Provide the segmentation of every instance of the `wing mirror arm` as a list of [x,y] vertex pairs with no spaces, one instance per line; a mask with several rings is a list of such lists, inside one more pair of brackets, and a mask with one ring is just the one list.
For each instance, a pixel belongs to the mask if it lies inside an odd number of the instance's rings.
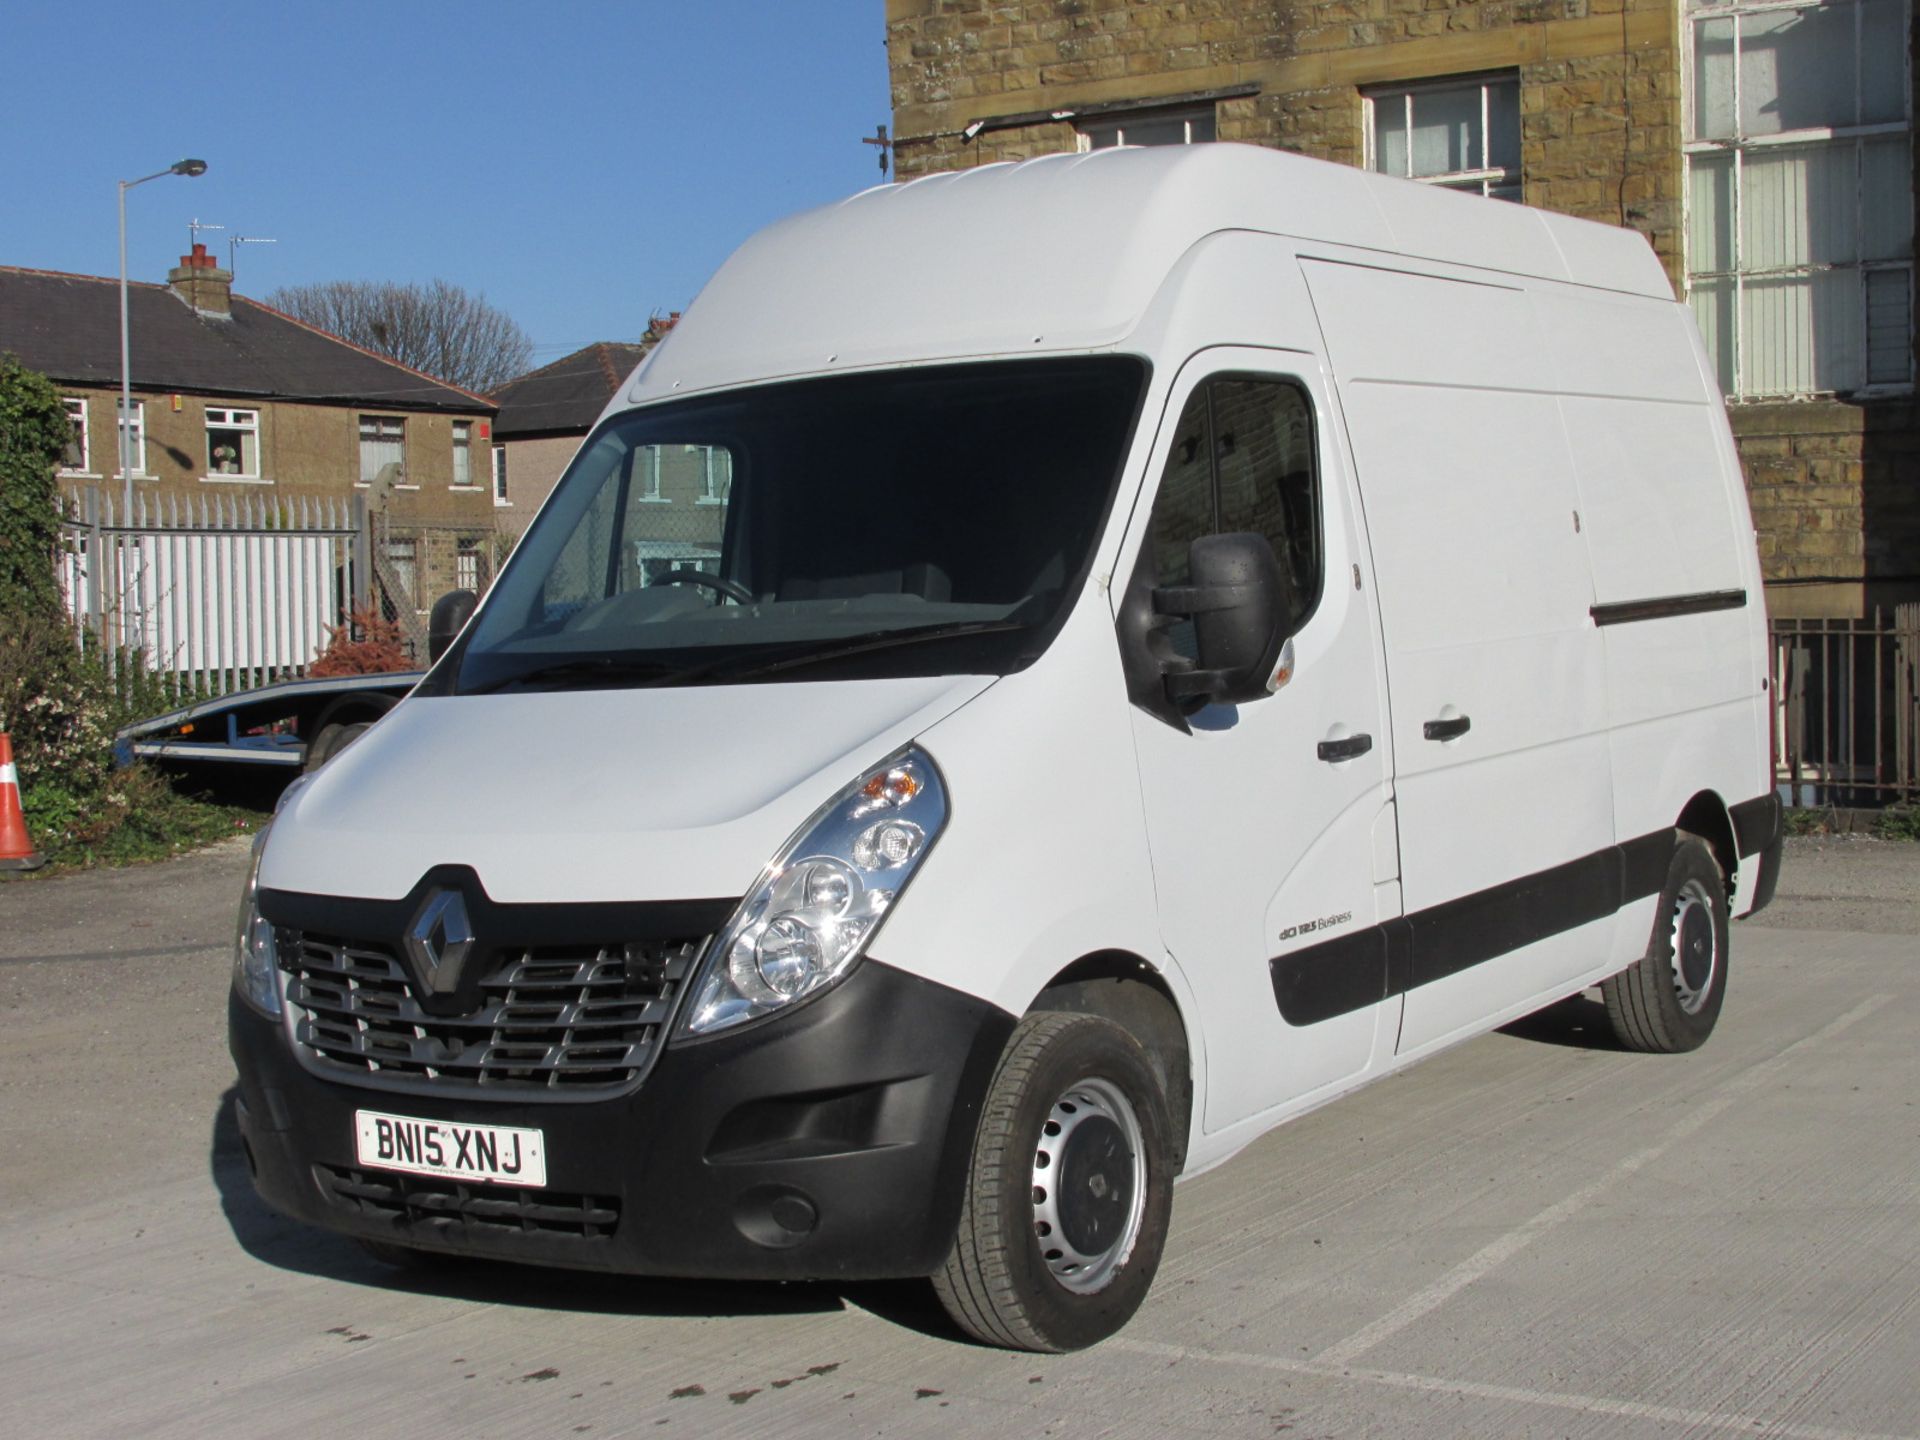
[[1284,584],[1278,560],[1265,536],[1241,532],[1200,537],[1190,545],[1190,585],[1155,588],[1150,595],[1155,616],[1190,619],[1195,627],[1198,663],[1163,663],[1165,693],[1185,713],[1208,703],[1241,704],[1272,694],[1292,676],[1292,656],[1283,603]]
[[453,643],[478,606],[478,598],[474,591],[462,589],[449,592],[436,601],[430,613],[428,633],[430,662],[437,662]]

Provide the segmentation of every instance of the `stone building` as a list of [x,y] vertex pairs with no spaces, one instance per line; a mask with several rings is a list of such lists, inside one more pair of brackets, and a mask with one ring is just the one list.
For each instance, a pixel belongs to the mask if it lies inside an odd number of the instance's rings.
[[[132,410],[128,436],[132,492],[146,502],[242,496],[284,502],[364,495],[379,513],[382,572],[422,610],[448,589],[483,584],[489,567],[494,514],[486,477],[495,407],[485,398],[418,372],[231,292],[231,276],[197,243],[163,285],[132,283],[128,288]],[[91,489],[117,508],[127,487],[119,454],[120,365],[118,280],[110,278],[0,267],[0,346],[59,385],[74,432],[59,478],[63,493],[80,500]]]
[[[496,503],[514,512],[504,527],[518,534],[542,504],[606,406],[642,360],[673,329],[677,313],[651,320],[639,344],[598,342],[506,384],[494,393],[500,408],[496,436]],[[644,584],[655,584],[674,569],[690,567],[717,573],[725,505],[731,485],[731,462],[727,450],[709,444],[646,445],[635,458],[636,504],[628,519]]]
[[503,529],[518,535],[540,507],[612,396],[671,323],[655,320],[640,343],[596,342],[504,384],[491,397],[499,407],[493,455],[493,497]]
[[1914,408],[1911,0],[1236,0],[886,0],[896,178],[1104,145],[1236,141],[1273,146],[1633,228],[1644,234],[1694,311],[1732,407],[1775,617],[1848,616],[1920,595],[1920,420]]

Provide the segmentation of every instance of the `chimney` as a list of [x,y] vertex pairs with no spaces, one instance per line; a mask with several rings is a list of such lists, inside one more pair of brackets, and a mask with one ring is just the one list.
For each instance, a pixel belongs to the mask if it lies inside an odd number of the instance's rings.
[[181,257],[179,266],[170,271],[168,279],[171,289],[200,316],[231,318],[231,272],[220,268],[202,243],[195,242],[190,254]]

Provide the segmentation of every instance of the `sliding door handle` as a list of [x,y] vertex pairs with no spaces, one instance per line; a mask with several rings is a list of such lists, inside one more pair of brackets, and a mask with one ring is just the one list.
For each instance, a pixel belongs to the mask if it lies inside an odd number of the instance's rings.
[[1341,739],[1320,741],[1317,747],[1318,759],[1328,762],[1338,762],[1353,759],[1366,753],[1373,747],[1370,734],[1358,733]]
[[1470,730],[1471,724],[1470,717],[1463,715],[1448,718],[1428,720],[1424,723],[1423,730],[1424,738],[1430,741],[1443,741],[1457,738]]

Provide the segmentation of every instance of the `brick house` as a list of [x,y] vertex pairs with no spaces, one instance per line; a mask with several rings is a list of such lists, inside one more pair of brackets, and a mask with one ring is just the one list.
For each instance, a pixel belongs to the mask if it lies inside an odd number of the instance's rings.
[[586,434],[621,383],[632,373],[653,343],[647,339],[638,344],[599,341],[506,383],[491,395],[498,408],[491,462],[492,495],[504,530],[520,533],[547,497]]
[[[679,316],[652,319],[639,344],[599,342],[508,383],[496,392],[495,502],[516,512],[503,528],[519,532],[546,498],[603,409],[643,358],[666,336]],[[649,447],[646,464],[636,478],[642,503],[633,537],[649,582],[680,566],[715,568],[731,475],[726,451],[707,445]]]
[[[364,494],[382,514],[386,568],[424,610],[440,592],[484,579],[495,520],[485,473],[495,408],[486,398],[434,379],[232,292],[230,275],[197,243],[163,285],[128,285],[132,419],[128,437],[134,491],[146,501],[240,495],[285,501]],[[109,278],[0,267],[0,346],[59,386],[73,424],[73,438],[59,476],[63,492],[77,499],[92,489],[118,507],[124,490],[115,420],[120,402],[118,281]]]
[[1920,595],[1920,420],[1914,405],[1911,0],[1469,0],[886,0],[896,178],[1104,145],[1237,141],[1272,146],[1626,226],[1643,233],[1694,310],[1732,407],[1775,617],[1851,616]]

